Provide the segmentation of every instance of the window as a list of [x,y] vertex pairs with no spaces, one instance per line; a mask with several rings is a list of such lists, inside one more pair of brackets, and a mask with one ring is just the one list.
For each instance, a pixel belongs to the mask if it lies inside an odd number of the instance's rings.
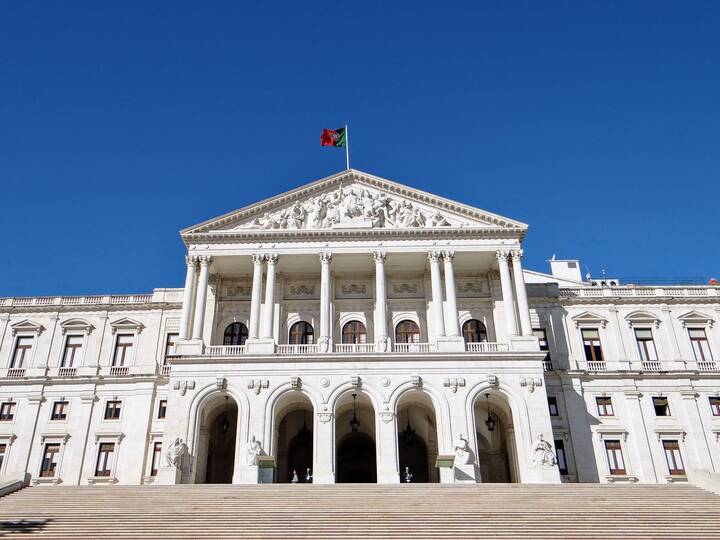
[[605,440],[605,446],[609,469],[611,475],[625,475],[626,473],[622,452],[621,444],[619,440]]
[[364,344],[367,340],[367,333],[365,325],[359,321],[350,321],[343,326],[342,333],[342,344]]
[[651,329],[645,329],[637,328],[635,331],[635,336],[640,356],[641,361],[646,362],[654,362],[658,360],[658,357]]
[[134,340],[134,336],[131,334],[119,334],[116,339],[115,348],[112,365],[115,366],[124,366],[130,359],[130,354]]
[[157,418],[160,419],[165,419],[166,415],[167,405],[167,401],[166,399],[162,399],[160,400],[159,401],[158,410],[158,414]]
[[470,319],[463,324],[462,329],[463,336],[466,343],[488,342],[486,326],[481,321],[474,319]]
[[80,359],[80,353],[83,344],[84,336],[80,335],[68,335],[65,342],[65,346],[61,363],[61,367],[72,367],[78,363]]
[[567,463],[565,454],[564,443],[562,440],[554,440],[555,447],[558,467],[561,475],[567,475],[568,473]]
[[68,411],[69,403],[66,401],[56,401],[53,405],[51,416],[51,420],[55,421],[59,421],[66,420],[68,415]]
[[666,397],[653,397],[652,400],[655,413],[656,416],[670,416],[670,412],[668,400]]
[[582,335],[586,361],[591,362],[600,362],[604,361],[599,335],[599,331],[596,329],[582,329]]
[[612,399],[609,397],[596,397],[597,408],[599,416],[614,416],[614,411],[612,403]]
[[545,329],[533,329],[533,335],[538,339],[540,350],[547,352],[546,357],[543,359],[546,361],[550,361],[549,346]]
[[96,465],[95,476],[100,477],[107,477],[111,476],[115,443],[99,443],[98,457]]
[[165,351],[164,357],[166,358],[172,355],[175,344],[176,345],[179,334],[177,333],[168,333],[166,338]]
[[548,403],[550,416],[559,416],[558,408],[557,403],[557,398],[553,396],[548,396]]
[[409,320],[405,320],[398,323],[395,330],[395,343],[420,343],[420,330],[418,326],[415,322]]
[[225,345],[244,345],[249,337],[248,328],[243,323],[235,322],[227,326],[224,332],[223,343]]
[[289,338],[289,344],[314,344],[314,330],[311,324],[305,321],[301,321],[293,324],[290,329]]
[[120,417],[122,401],[117,400],[106,401],[106,406],[104,416],[104,420],[112,420],[121,418]]
[[0,405],[0,421],[12,421],[14,418],[16,403],[14,402],[5,402]]
[[43,458],[41,464],[40,477],[55,477],[56,475],[60,451],[61,447],[60,443],[47,443],[44,448]]
[[680,448],[677,440],[663,440],[663,446],[670,475],[685,475],[685,471],[680,451]]
[[706,334],[705,329],[701,328],[692,328],[688,330],[696,362],[712,362],[713,360]]
[[5,461],[7,450],[7,445],[6,443],[2,443],[1,445],[0,443],[0,471],[4,470],[3,469],[3,465]]
[[720,397],[711,397],[710,396],[709,401],[711,407],[712,415],[715,416],[720,416]]
[[19,336],[16,341],[10,368],[20,368],[25,367],[25,363],[29,361],[30,357],[30,352],[33,346],[34,336]]
[[153,446],[152,455],[150,476],[154,477],[157,476],[161,461],[162,446],[162,442],[155,442]]

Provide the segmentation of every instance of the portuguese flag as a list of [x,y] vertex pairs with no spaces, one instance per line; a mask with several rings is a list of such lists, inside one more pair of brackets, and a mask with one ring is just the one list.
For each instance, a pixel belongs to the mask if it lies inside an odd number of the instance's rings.
[[347,142],[347,136],[345,127],[333,130],[331,129],[323,129],[320,139],[321,146],[345,147]]

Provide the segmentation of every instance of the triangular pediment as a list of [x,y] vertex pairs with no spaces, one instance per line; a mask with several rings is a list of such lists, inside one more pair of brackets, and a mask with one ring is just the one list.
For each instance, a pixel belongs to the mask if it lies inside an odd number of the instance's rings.
[[28,319],[24,319],[11,325],[11,329],[13,334],[14,335],[20,332],[27,333],[31,333],[40,334],[46,329],[40,324],[35,322]]
[[443,198],[378,177],[354,170],[348,170],[301,187],[183,230],[181,234],[186,239],[205,234],[281,234],[303,230],[312,231],[383,230],[409,231],[463,229],[476,229],[506,231],[516,231],[520,237],[527,228],[526,224]]
[[678,317],[684,327],[689,325],[708,326],[712,327],[715,322],[713,318],[703,313],[693,310]]
[[607,319],[600,315],[596,313],[588,311],[582,313],[572,317],[572,319],[575,323],[576,327],[589,326],[594,326],[598,325],[604,328],[608,323]]

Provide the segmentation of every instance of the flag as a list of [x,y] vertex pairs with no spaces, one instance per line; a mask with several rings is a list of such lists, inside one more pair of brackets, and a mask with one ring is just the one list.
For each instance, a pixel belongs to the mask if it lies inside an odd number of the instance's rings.
[[346,136],[346,128],[342,127],[334,130],[324,128],[321,135],[320,140],[321,146],[345,147],[347,139]]

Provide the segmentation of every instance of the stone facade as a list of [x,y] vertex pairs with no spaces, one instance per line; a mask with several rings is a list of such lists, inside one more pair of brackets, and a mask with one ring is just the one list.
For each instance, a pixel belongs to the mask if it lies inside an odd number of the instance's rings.
[[184,289],[157,289],[150,295],[0,299],[0,474],[30,473],[35,483],[98,484],[307,481],[322,483],[357,481],[522,482],[684,482],[690,470],[720,472],[720,376],[713,355],[720,354],[720,289],[716,286],[633,286],[582,281],[577,261],[552,261],[550,274],[522,269],[523,224],[351,169],[183,231],[187,274]]

